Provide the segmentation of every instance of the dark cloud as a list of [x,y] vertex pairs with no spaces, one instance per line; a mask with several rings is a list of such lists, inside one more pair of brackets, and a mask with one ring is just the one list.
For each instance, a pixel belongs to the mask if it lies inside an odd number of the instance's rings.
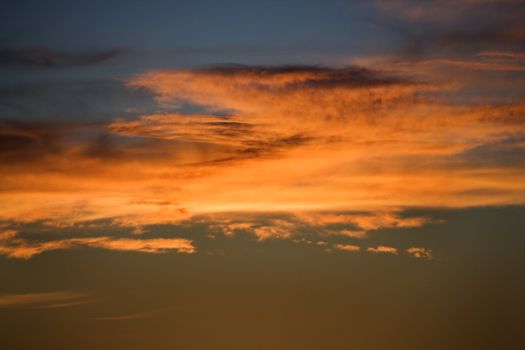
[[218,136],[229,137],[239,137],[244,136],[248,134],[252,134],[252,130],[253,126],[247,123],[235,122],[223,121],[225,122],[210,122],[204,123],[213,128],[211,131]]
[[193,71],[197,74],[216,75],[222,75],[227,77],[240,76],[252,77],[258,79],[259,84],[264,85],[264,78],[292,77],[304,75],[305,79],[299,79],[291,80],[289,84],[284,84],[283,88],[287,89],[308,88],[324,88],[345,86],[348,87],[361,87],[394,84],[399,84],[407,81],[401,77],[388,76],[383,72],[371,70],[366,68],[354,66],[350,66],[342,68],[333,68],[311,65],[294,65],[272,66],[250,66],[238,64],[226,64],[206,67]]
[[117,142],[117,137],[104,133],[104,124],[48,121],[44,122],[33,121],[0,120],[0,159],[8,164],[14,164],[20,162],[30,162],[34,164],[45,164],[49,161],[51,165],[59,158],[68,159],[72,162],[79,159],[115,159],[124,155],[122,149],[126,146]]
[[60,123],[40,122],[28,122],[9,120],[0,120],[0,160],[7,163],[22,161],[30,161],[41,158],[45,156],[55,155],[64,152],[64,138],[66,134],[74,130],[73,126]]
[[[106,124],[91,122],[29,121],[0,120],[0,163],[4,165],[4,170],[15,171],[55,171],[84,172],[89,168],[89,164],[104,164],[108,166],[130,162],[145,164],[152,164],[170,159],[173,164],[187,162],[185,154],[189,152],[198,153],[198,157],[189,161],[204,162],[216,158],[214,145],[139,137],[131,137],[115,134],[107,130]],[[23,163],[23,167],[18,166]]]
[[0,50],[0,67],[5,66],[15,66],[31,68],[56,68],[82,66],[96,64],[110,60],[122,54],[124,50],[115,48],[114,49],[88,52],[69,52],[54,50],[47,48],[5,48]]
[[485,50],[521,50],[525,48],[525,26],[522,21],[525,14],[525,1],[438,1],[434,0],[420,1],[407,0],[397,1],[382,1],[383,16],[379,24],[400,35],[402,40],[401,48],[403,53],[410,56],[427,55],[431,56],[448,54],[457,55]]

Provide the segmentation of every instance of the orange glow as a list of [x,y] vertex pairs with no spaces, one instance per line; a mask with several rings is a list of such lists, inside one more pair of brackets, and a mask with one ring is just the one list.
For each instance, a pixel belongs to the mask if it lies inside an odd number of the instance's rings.
[[[444,98],[432,97],[434,93],[453,94],[449,87],[381,76],[377,73],[356,69],[283,69],[241,68],[237,69],[159,71],[143,74],[129,81],[129,88],[146,88],[156,93],[160,105],[176,105],[183,100],[203,106],[207,113],[199,114],[167,113],[144,116],[134,120],[115,120],[104,127],[105,133],[135,141],[131,146],[116,144],[116,156],[96,157],[86,155],[85,145],[75,143],[62,151],[29,163],[23,160],[10,164],[0,176],[3,188],[0,198],[1,219],[23,222],[43,221],[50,225],[60,226],[108,218],[115,225],[130,227],[140,234],[143,226],[161,223],[176,223],[196,215],[231,212],[293,212],[306,221],[331,219],[315,212],[335,210],[370,212],[375,214],[345,217],[346,222],[352,223],[360,229],[337,233],[353,237],[364,237],[367,231],[385,227],[419,227],[429,222],[426,218],[399,218],[392,213],[402,207],[461,207],[523,203],[525,198],[525,169],[515,162],[483,163],[474,153],[484,147],[491,151],[523,150],[525,104],[451,104]],[[261,240],[273,237],[288,238],[289,230],[281,226],[270,228],[252,227],[254,234]],[[224,110],[232,111],[226,116],[214,114]],[[228,227],[230,233],[238,228]],[[17,130],[3,130],[12,134]]]

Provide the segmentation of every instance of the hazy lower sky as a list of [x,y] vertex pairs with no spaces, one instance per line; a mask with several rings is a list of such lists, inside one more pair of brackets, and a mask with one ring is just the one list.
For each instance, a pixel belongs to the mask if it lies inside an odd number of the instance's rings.
[[364,349],[459,349],[521,349],[525,307],[525,2],[518,0],[462,0],[290,1],[3,1],[0,12],[0,349]]

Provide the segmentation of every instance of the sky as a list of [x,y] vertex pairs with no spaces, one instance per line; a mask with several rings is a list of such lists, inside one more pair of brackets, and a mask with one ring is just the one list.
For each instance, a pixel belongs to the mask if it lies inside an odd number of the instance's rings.
[[34,1],[0,2],[0,348],[13,349],[437,349],[521,349],[525,301],[525,3],[521,0],[221,1]]

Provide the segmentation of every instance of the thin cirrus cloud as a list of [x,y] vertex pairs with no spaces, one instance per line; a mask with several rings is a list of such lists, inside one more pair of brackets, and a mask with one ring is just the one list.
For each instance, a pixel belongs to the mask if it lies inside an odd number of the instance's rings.
[[87,302],[86,295],[69,291],[60,291],[56,292],[29,293],[7,294],[0,295],[0,308],[31,308],[35,309],[68,307],[86,303]]

